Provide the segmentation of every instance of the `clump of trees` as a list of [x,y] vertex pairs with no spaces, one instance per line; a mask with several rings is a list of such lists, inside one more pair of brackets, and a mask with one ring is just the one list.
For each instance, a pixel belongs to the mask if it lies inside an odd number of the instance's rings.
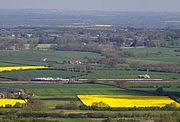
[[171,114],[166,115],[162,115],[158,118],[160,119],[158,119],[154,122],[179,122],[180,120],[180,112],[176,111],[178,112],[174,112]]
[[157,110],[162,110],[166,111],[167,109],[167,111],[172,110],[180,110],[180,106],[179,108],[176,103],[172,103],[168,104],[163,107],[155,106],[157,107],[139,107],[133,106],[135,107],[128,107],[130,108],[126,107],[118,107],[114,108],[110,107],[106,104],[102,103],[104,102],[101,102],[97,103],[93,104],[95,105],[90,106],[82,105],[78,107],[82,110],[97,110],[112,111],[146,111],[151,110],[149,111],[154,110],[152,111]]
[[156,92],[157,95],[164,95],[164,92],[163,87],[158,87],[155,92]]
[[[13,121],[20,122],[59,122],[55,120],[50,120],[44,119],[42,119],[46,117],[59,118],[103,118],[102,122],[136,122],[137,120],[137,118],[142,118],[140,119],[144,120],[148,118],[151,120],[153,120],[156,122],[179,122],[180,120],[179,115],[180,117],[180,113],[178,112],[173,112],[172,114],[158,115],[151,114],[147,113],[143,114],[133,113],[101,113],[95,112],[89,113],[91,112],[83,113],[66,113],[62,112],[56,113],[49,113],[37,112],[39,113],[31,112],[29,112],[24,113],[19,113],[15,115],[12,116],[6,115],[9,117],[0,118],[0,122],[15,122]],[[12,115],[12,113],[10,114]]]
[[116,118],[124,118],[122,117],[127,118],[142,117],[154,117],[157,115],[146,114],[130,113],[129,114],[125,113],[105,113],[99,112],[101,113],[97,112],[90,112],[84,113],[86,112],[80,113],[76,113],[78,112],[72,113],[74,112],[70,113],[72,112],[68,113],[63,112],[55,113],[45,113],[41,112],[35,113],[33,112],[29,113],[25,112],[27,113],[22,113],[17,116],[22,117],[27,117],[25,118],[33,117],[37,117],[35,118],[40,117],[38,118],[47,117],[51,117],[58,118],[56,117],[63,118],[109,118],[107,117]]
[[33,118],[0,118],[0,122],[60,122],[57,120],[49,120],[45,119]]
[[111,107],[109,105],[101,101],[99,102],[93,102],[91,106],[92,109],[95,110],[103,110],[104,108],[109,109]]

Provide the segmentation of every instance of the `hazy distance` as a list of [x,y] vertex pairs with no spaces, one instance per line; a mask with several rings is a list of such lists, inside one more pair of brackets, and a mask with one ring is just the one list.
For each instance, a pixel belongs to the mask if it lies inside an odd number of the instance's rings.
[[180,12],[180,8],[179,6],[180,4],[180,0],[0,0],[0,9],[51,9],[70,10],[94,10],[113,11],[140,11],[159,12]]

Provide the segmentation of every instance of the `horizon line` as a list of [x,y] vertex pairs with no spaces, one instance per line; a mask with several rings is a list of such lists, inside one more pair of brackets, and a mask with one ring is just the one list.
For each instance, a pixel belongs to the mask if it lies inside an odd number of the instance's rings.
[[145,13],[180,13],[180,11],[140,11],[136,10],[138,11],[128,10],[100,10],[96,9],[92,10],[86,10],[80,9],[82,10],[72,9],[55,9],[51,8],[53,9],[49,8],[0,8],[0,10],[48,10],[53,11],[54,9],[54,14],[56,10],[57,12],[70,11],[77,11],[75,12],[89,11],[104,12],[130,12]]

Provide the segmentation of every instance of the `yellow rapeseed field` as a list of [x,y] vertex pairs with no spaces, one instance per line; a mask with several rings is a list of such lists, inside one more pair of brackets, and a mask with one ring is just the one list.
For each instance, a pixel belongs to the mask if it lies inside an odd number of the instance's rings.
[[21,70],[27,70],[36,69],[40,69],[49,68],[46,66],[10,66],[6,67],[0,67],[0,72],[7,71]]
[[13,107],[16,103],[25,104],[26,104],[26,101],[25,100],[15,99],[0,99],[0,107],[5,107],[7,105],[11,105]]
[[93,103],[98,102],[102,102],[110,106],[111,107],[129,107],[131,108],[136,106],[137,107],[163,107],[167,104],[175,103],[179,108],[180,106],[180,104],[179,104],[173,100],[168,97],[164,96],[143,96],[125,95],[78,95],[78,97],[82,102],[84,104],[88,106],[92,106]]

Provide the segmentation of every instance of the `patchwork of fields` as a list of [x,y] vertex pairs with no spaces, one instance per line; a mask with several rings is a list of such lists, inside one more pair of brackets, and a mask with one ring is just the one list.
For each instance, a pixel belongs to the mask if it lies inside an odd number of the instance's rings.
[[[176,103],[177,106],[180,106],[180,105],[173,100],[166,96],[156,96],[155,91],[159,86],[164,87],[164,91],[171,93],[172,92],[178,95],[180,86],[179,81],[180,77],[178,73],[161,72],[147,72],[152,78],[157,78],[164,79],[168,81],[174,80],[179,82],[157,83],[130,83],[126,84],[127,89],[121,86],[115,86],[111,85],[94,83],[78,84],[11,84],[0,84],[0,90],[9,89],[21,89],[28,93],[35,93],[33,99],[41,100],[44,105],[45,105],[40,112],[52,112],[57,113],[62,111],[66,113],[78,113],[92,112],[94,113],[98,111],[86,110],[82,110],[78,109],[76,110],[56,109],[56,105],[65,105],[69,103],[73,102],[79,106],[83,105],[92,106],[93,103],[103,102],[109,106],[115,108],[122,107],[126,108],[139,107],[162,107],[167,104]],[[85,57],[94,58],[100,57],[100,54],[93,53],[87,52],[75,52],[71,51],[67,52],[59,51],[0,51],[0,80],[16,80],[17,78],[21,80],[30,80],[37,77],[49,77],[76,78],[81,78],[93,80],[102,78],[104,79],[137,78],[138,75],[146,74],[147,71],[141,71],[126,69],[122,68],[128,64],[120,64],[118,68],[110,68],[103,65],[95,64],[90,64],[86,66],[86,64],[79,65],[75,64],[62,63],[63,61],[80,60],[84,60]],[[146,51],[150,51],[149,56],[150,57],[133,59],[134,58],[127,58],[128,63],[137,60],[143,63],[172,62],[178,63],[179,58],[174,54],[173,49],[163,49],[161,54],[156,52],[161,51],[161,50],[155,48],[147,49],[136,49],[124,49],[126,50],[133,51],[139,53]],[[0,99],[0,105],[4,106],[7,104],[15,105],[17,101],[12,99],[10,102],[10,100]],[[120,111],[101,111],[101,113],[115,113]],[[46,66],[51,66],[55,69],[46,69]],[[172,111],[161,111],[165,114]],[[74,71],[75,67],[81,70],[79,71]],[[161,59],[157,61],[155,57],[160,57]],[[126,111],[131,115],[132,111]],[[150,113],[156,113],[156,111],[150,111]],[[86,69],[89,65],[89,71]],[[140,114],[145,112],[139,111]],[[43,59],[48,59],[44,62]],[[124,85],[123,83],[118,85]]]
[[[61,62],[65,61],[80,60],[84,60],[85,57],[94,58],[100,57],[100,54],[88,52],[65,51],[17,51],[3,50],[1,51],[0,52],[0,66],[7,66],[5,67],[12,66],[49,66],[49,65],[59,69],[59,70],[30,70],[22,71],[4,72],[0,72],[0,80],[15,80],[17,76],[18,76],[20,80],[29,80],[36,77],[51,77],[74,78],[78,78],[93,79],[100,78],[98,79],[105,78],[137,78],[138,75],[146,74],[147,72],[145,71],[127,70],[122,68],[127,66],[127,64],[122,64],[117,68],[108,68],[102,65],[97,65],[99,64],[93,65],[87,65],[91,68],[87,74],[85,63],[84,65],[64,64]],[[175,62],[177,63],[180,59],[176,54],[174,51],[176,49],[162,48],[134,48],[130,49],[124,49],[122,50],[129,51],[130,51],[141,54],[143,52],[149,52],[149,56],[144,58],[138,58],[140,57],[132,58],[127,58],[127,62],[139,61],[143,64],[144,63],[171,62]],[[179,73],[161,72],[149,72],[149,75],[153,78],[159,78],[167,80],[176,80],[176,81],[180,80],[180,75],[177,74]],[[67,69],[69,68],[73,69],[74,68],[80,69],[80,72],[75,72],[71,70],[60,70],[61,69]],[[157,62],[156,58],[161,58]],[[48,59],[44,62],[43,59]],[[160,52],[162,53],[157,53]]]

